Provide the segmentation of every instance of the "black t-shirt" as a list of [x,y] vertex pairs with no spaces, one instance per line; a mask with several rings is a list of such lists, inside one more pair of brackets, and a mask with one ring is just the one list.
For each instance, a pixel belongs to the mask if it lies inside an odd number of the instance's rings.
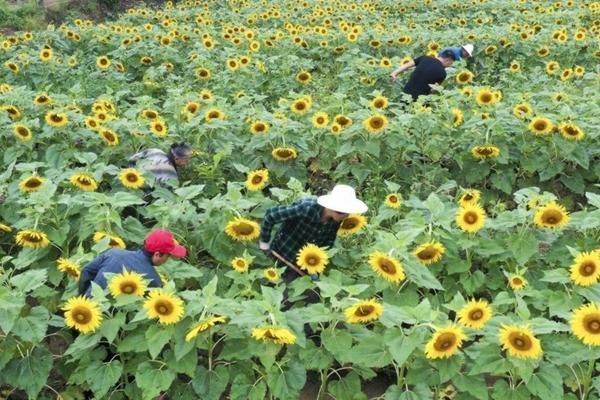
[[431,89],[429,85],[435,83],[440,84],[446,79],[446,72],[441,62],[436,58],[428,56],[421,56],[413,60],[415,64],[415,69],[411,75],[403,90],[405,93],[410,94],[415,101],[420,95],[427,95],[431,93]]

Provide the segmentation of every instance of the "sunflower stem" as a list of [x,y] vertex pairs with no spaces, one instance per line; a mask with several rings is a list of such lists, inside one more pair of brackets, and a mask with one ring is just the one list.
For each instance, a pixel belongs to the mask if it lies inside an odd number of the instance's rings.
[[209,343],[208,348],[208,371],[212,371],[212,367],[213,349],[213,336],[211,331],[210,334],[208,336]]

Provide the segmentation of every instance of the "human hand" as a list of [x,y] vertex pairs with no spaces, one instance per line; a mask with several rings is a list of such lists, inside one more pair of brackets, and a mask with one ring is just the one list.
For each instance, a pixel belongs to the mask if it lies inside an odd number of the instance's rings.
[[390,75],[390,78],[392,82],[395,82],[397,78],[397,73],[396,75],[393,71]]

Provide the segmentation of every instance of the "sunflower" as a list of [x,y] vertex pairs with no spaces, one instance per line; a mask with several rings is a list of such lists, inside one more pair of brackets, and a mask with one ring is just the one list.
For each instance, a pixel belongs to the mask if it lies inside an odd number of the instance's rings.
[[473,93],[471,88],[467,87],[466,87],[461,90],[461,94],[466,97],[471,97]]
[[367,219],[363,216],[358,214],[351,214],[342,221],[337,232],[338,235],[343,236],[349,236],[354,234],[362,230],[367,223]]
[[267,326],[269,327],[255,328],[252,331],[252,335],[255,339],[260,340],[267,342],[271,342],[277,344],[294,344],[296,341],[296,337],[289,329],[285,328],[278,327],[272,326]]
[[139,171],[133,168],[129,168],[124,170],[119,174],[119,178],[121,182],[125,187],[133,189],[138,189],[142,187],[145,182],[144,178]]
[[462,329],[453,324],[452,324],[444,328],[437,329],[430,340],[425,347],[425,354],[426,358],[431,359],[448,358],[457,353],[462,345],[463,341],[467,339],[467,338]]
[[69,298],[63,308],[65,312],[64,316],[66,325],[71,328],[74,328],[84,334],[96,331],[100,327],[102,320],[102,313],[99,304],[83,296]]
[[445,252],[445,248],[442,243],[434,240],[427,243],[420,245],[414,250],[413,255],[417,257],[418,260],[421,264],[426,265],[432,264],[438,262],[442,257]]
[[511,275],[509,278],[509,283],[510,287],[514,290],[520,290],[524,288],[528,285],[528,282],[523,276],[519,275]]
[[382,305],[374,299],[358,302],[344,310],[344,314],[347,322],[351,324],[366,323],[380,319],[379,318],[383,312],[383,305]]
[[185,342],[189,342],[193,339],[199,334],[203,332],[208,330],[216,325],[225,323],[226,321],[225,317],[221,316],[211,316],[200,321],[193,325],[193,326],[187,334],[185,338]]
[[99,130],[98,134],[108,146],[114,146],[118,145],[119,141],[117,134],[117,133],[109,129],[104,128]]
[[477,91],[476,96],[476,100],[478,104],[483,105],[488,105],[492,104],[496,102],[496,99],[493,92],[487,89],[481,89]]
[[153,120],[150,123],[150,128],[151,132],[160,137],[165,137],[168,133],[168,128],[165,122],[158,118]]
[[568,224],[570,218],[565,208],[554,201],[552,201],[542,207],[538,208],[538,209],[534,217],[534,222],[538,227],[543,228],[555,229],[560,228]]
[[473,189],[469,189],[464,192],[459,200],[459,204],[461,207],[465,207],[469,205],[473,205],[478,204],[479,201],[481,197],[481,192],[478,190]]
[[295,149],[288,147],[279,147],[272,150],[271,154],[276,160],[281,161],[287,161],[293,159],[297,157],[297,153]]
[[185,105],[184,110],[184,111],[188,113],[193,115],[197,113],[201,106],[200,103],[196,102],[189,102]]
[[269,173],[267,169],[259,169],[261,170],[256,170],[249,173],[246,180],[245,184],[247,189],[251,191],[256,191],[260,190],[264,188],[269,179]]
[[395,209],[400,208],[402,204],[402,197],[400,194],[396,193],[391,193],[386,196],[385,200],[385,204],[389,207]]
[[45,120],[47,124],[53,127],[58,128],[59,128],[65,125],[69,122],[68,116],[64,113],[60,112],[50,111],[45,116]]
[[568,140],[581,140],[585,137],[585,133],[575,124],[570,122],[564,122],[558,125],[558,129],[561,133],[562,137]]
[[96,59],[96,63],[97,67],[103,70],[105,70],[109,68],[111,64],[111,63],[110,59],[106,56],[100,56]]
[[25,193],[26,192],[35,192],[39,191],[45,182],[45,178],[36,175],[32,175],[27,177],[20,181],[19,186],[20,191]]
[[15,239],[16,243],[21,246],[34,249],[45,248],[49,246],[50,242],[47,236],[44,232],[34,229],[32,230],[23,230],[18,232]]
[[206,68],[197,68],[195,72],[196,77],[200,80],[209,80],[211,77],[211,71]]
[[224,120],[226,116],[225,115],[222,111],[216,108],[212,108],[208,110],[204,113],[204,118],[206,122],[210,122],[212,120],[217,119]]
[[93,177],[87,174],[74,174],[70,179],[70,183],[74,186],[84,191],[92,191],[96,190],[98,185]]
[[529,327],[525,326],[505,325],[503,324],[499,332],[499,340],[503,349],[507,351],[510,356],[521,358],[525,358],[538,359],[542,354],[542,350],[540,342],[533,334]]
[[585,68],[581,66],[576,66],[574,70],[574,74],[579,77],[583,76],[585,72]]
[[382,252],[377,251],[369,255],[369,264],[374,272],[388,281],[394,283],[398,283],[402,281],[406,278],[402,265],[396,258],[389,256]]
[[51,60],[53,56],[53,50],[50,48],[43,48],[40,52],[39,54],[40,60],[46,62]]
[[481,329],[492,316],[492,310],[486,300],[475,300],[473,299],[466,304],[457,314],[459,323],[465,326],[476,329]]
[[494,158],[500,156],[500,150],[498,147],[491,145],[480,145],[472,148],[471,151],[472,156],[477,159],[481,159]]
[[520,119],[524,119],[525,118],[533,113],[533,109],[532,108],[529,104],[525,103],[518,103],[512,110],[512,114],[516,117]]
[[280,275],[276,268],[273,267],[265,269],[263,274],[265,278],[271,282],[275,283],[276,282],[280,279]]
[[200,98],[205,101],[208,101],[213,99],[213,95],[211,91],[206,89],[204,89],[199,92],[199,94]]
[[537,50],[537,52],[538,56],[543,57],[547,57],[545,56],[549,55],[550,51],[548,47],[542,47]]
[[260,228],[258,224],[254,221],[238,217],[233,220],[229,221],[225,229],[226,234],[235,240],[244,241],[248,241],[252,240],[256,238],[260,235]]
[[291,111],[297,114],[303,114],[309,110],[310,106],[309,102],[307,102],[305,98],[301,98],[296,100],[292,103],[290,107]]
[[36,96],[33,102],[34,102],[35,105],[40,106],[46,106],[51,104],[52,102],[52,98],[45,94],[41,94],[37,96]]
[[334,117],[333,121],[341,126],[342,130],[350,127],[353,123],[352,119],[347,116],[342,114],[339,114]]
[[143,296],[146,289],[146,285],[143,279],[143,276],[133,271],[127,271],[113,276],[110,281],[108,286],[111,294],[115,298],[121,295],[130,295]]
[[560,64],[556,61],[549,61],[548,63],[547,61],[545,68],[548,75],[552,75],[560,68]]
[[372,108],[379,109],[385,109],[388,107],[389,103],[388,99],[386,97],[382,96],[377,96],[371,101],[370,105]]
[[19,65],[14,62],[6,62],[5,61],[4,66],[8,69],[14,74],[19,74],[17,73],[21,70],[20,69]]
[[310,274],[322,273],[325,269],[325,267],[328,263],[329,260],[326,251],[316,245],[310,243],[302,247],[299,251],[297,256],[296,261],[299,266]]
[[142,116],[147,119],[152,120],[159,118],[159,114],[157,111],[150,109],[144,109],[142,112]]
[[596,252],[583,252],[578,254],[570,268],[571,276],[571,280],[576,284],[582,286],[589,286],[597,283],[600,279],[600,253]]
[[521,67],[520,63],[516,61],[511,62],[511,63],[509,68],[512,73],[520,71]]
[[0,223],[0,232],[8,233],[12,232],[12,228],[9,226],[5,224]]
[[120,237],[106,233],[108,232],[98,231],[100,232],[95,232],[93,236],[93,240],[96,244],[97,243],[101,241],[108,236],[109,240],[109,244],[108,242],[109,247],[114,248],[118,248],[125,249],[126,247],[125,242]]
[[57,261],[57,266],[58,270],[69,275],[73,277],[79,281],[81,268],[78,264],[73,262],[66,258],[59,258]]
[[363,125],[367,131],[373,134],[378,134],[384,131],[388,124],[388,120],[384,115],[380,114],[373,114],[363,121]]
[[463,122],[464,120],[464,116],[461,110],[457,108],[453,108],[455,109],[452,109],[452,127],[456,127],[460,126]]
[[600,346],[600,307],[594,303],[584,305],[574,311],[570,323],[573,334],[586,345],[595,347]]
[[482,207],[477,204],[469,204],[463,207],[460,207],[456,217],[456,222],[459,227],[463,230],[470,233],[474,233],[480,230],[484,226],[485,222],[486,216],[485,212]]
[[573,73],[573,69],[569,68],[567,68],[562,71],[560,79],[563,81],[565,81],[569,80]]
[[238,272],[243,273],[248,271],[249,269],[250,264],[248,260],[246,258],[242,257],[235,257],[231,262],[231,264],[232,268]]
[[296,76],[296,81],[297,81],[302,84],[306,84],[310,82],[312,79],[312,75],[307,71],[300,71]]
[[178,297],[162,289],[154,289],[148,294],[144,303],[144,307],[146,310],[149,318],[152,319],[158,318],[160,323],[165,325],[174,324],[180,321],[183,317],[184,311],[183,301]]
[[455,79],[458,84],[463,85],[467,84],[467,83],[471,82],[474,76],[473,73],[467,70],[463,70],[457,74]]
[[322,129],[327,127],[329,120],[329,116],[324,112],[316,112],[313,116],[311,120],[314,127]]
[[92,116],[89,116],[85,118],[85,124],[89,129],[94,131],[98,129],[99,128],[101,123],[96,117]]
[[552,132],[554,128],[554,124],[548,119],[543,117],[536,117],[529,123],[528,128],[533,134],[538,135],[543,135],[548,134]]
[[266,122],[258,120],[258,121],[253,122],[251,126],[250,127],[250,132],[253,134],[265,134],[269,132],[270,127]]

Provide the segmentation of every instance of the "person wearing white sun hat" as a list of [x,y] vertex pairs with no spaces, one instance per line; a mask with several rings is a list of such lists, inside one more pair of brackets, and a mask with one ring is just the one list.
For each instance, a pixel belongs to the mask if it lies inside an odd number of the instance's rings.
[[472,44],[467,44],[460,47],[448,47],[441,50],[438,55],[440,55],[445,51],[447,50],[452,51],[455,56],[455,60],[458,61],[462,58],[468,58],[472,57],[474,49],[474,45]]
[[[289,267],[283,277],[285,281],[290,281],[303,274],[294,263],[299,250],[305,245],[309,243],[322,247],[328,247],[334,244],[340,224],[350,214],[362,214],[368,210],[367,205],[356,197],[355,189],[347,185],[337,184],[330,193],[318,197],[301,200],[288,206],[278,206],[268,209],[262,222],[259,247],[269,255],[273,256]],[[272,242],[271,233],[275,225],[282,223]]]

